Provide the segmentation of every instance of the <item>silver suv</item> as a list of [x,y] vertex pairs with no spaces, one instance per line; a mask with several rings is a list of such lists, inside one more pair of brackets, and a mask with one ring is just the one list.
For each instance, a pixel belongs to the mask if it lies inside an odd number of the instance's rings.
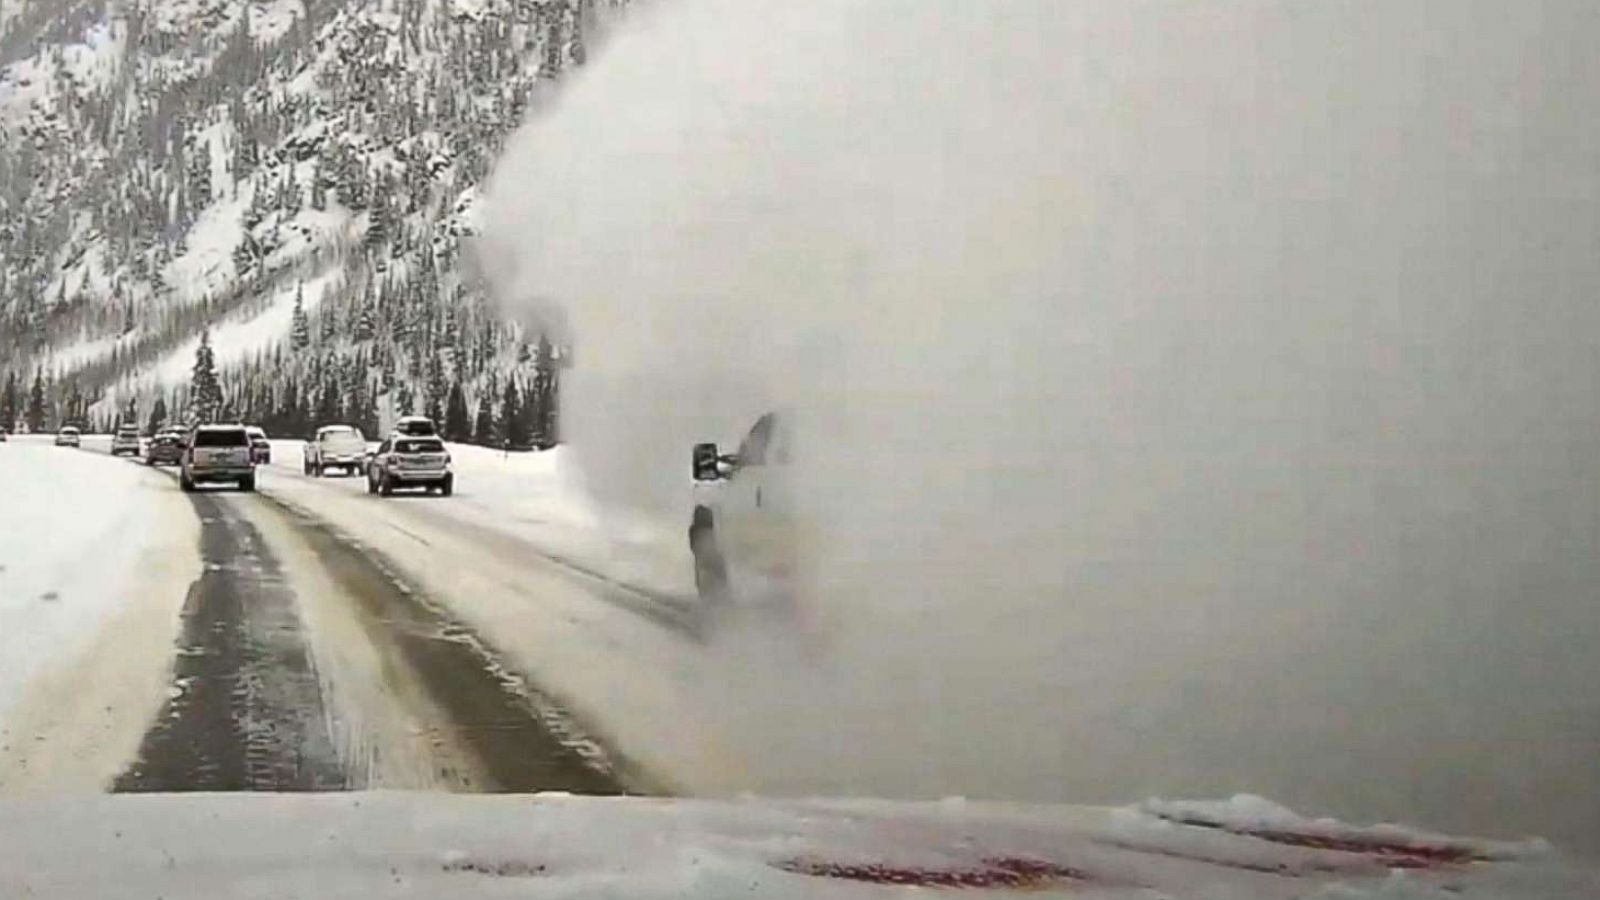
[[367,492],[388,496],[397,488],[421,487],[429,491],[438,490],[444,497],[453,494],[453,474],[450,453],[438,437],[410,437],[395,435],[381,443],[367,465]]
[[112,456],[119,456],[125,454],[136,456],[140,454],[141,448],[139,432],[136,426],[124,425],[118,428],[113,437],[110,451]]
[[180,486],[185,491],[193,491],[198,484],[210,482],[233,482],[241,491],[254,491],[256,487],[256,467],[252,454],[250,440],[243,425],[199,425],[187,435],[180,460]]

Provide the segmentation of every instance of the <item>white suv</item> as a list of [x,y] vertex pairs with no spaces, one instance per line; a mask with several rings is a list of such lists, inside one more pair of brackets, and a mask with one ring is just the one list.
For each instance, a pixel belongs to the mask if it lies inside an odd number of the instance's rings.
[[321,477],[330,469],[340,469],[344,475],[354,475],[365,465],[367,447],[365,438],[358,428],[347,425],[331,425],[319,428],[303,449],[303,471],[307,476]]

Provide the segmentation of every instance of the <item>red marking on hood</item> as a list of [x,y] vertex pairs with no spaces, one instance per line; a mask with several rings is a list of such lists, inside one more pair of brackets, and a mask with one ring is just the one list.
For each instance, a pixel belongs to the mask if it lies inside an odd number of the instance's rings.
[[796,858],[773,863],[775,868],[799,874],[877,884],[957,889],[1034,889],[1069,881],[1086,882],[1094,880],[1082,870],[1041,860],[1009,857],[985,858],[978,865],[948,868],[905,866],[882,863],[843,863],[813,858]]

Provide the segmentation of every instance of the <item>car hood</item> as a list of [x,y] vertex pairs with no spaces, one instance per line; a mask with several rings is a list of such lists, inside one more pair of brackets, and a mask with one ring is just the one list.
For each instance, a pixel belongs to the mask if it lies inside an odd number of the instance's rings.
[[0,800],[0,895],[45,898],[160,896],[173,900],[203,900],[231,896],[344,898],[493,897],[885,897],[909,884],[951,893],[970,888],[994,895],[1207,898],[1366,897],[1555,898],[1596,896],[1600,874],[1536,841],[1512,844],[1452,839],[1394,828],[1356,828],[1325,820],[1286,819],[1253,797],[1189,807],[1151,804],[1120,808],[863,801],[707,801],[577,797],[348,793],[340,794],[124,795]]

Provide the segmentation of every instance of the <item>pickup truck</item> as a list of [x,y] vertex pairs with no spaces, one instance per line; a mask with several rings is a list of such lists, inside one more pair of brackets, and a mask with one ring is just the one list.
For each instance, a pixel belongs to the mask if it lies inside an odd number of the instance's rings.
[[197,485],[210,482],[233,482],[241,491],[252,492],[256,486],[256,466],[253,459],[249,437],[242,425],[199,425],[187,435],[180,459],[180,487],[186,492],[195,490]]
[[318,429],[303,447],[303,471],[306,476],[321,477],[330,469],[338,469],[345,475],[354,475],[365,466],[367,447],[365,438],[359,429],[348,425],[328,425]]

